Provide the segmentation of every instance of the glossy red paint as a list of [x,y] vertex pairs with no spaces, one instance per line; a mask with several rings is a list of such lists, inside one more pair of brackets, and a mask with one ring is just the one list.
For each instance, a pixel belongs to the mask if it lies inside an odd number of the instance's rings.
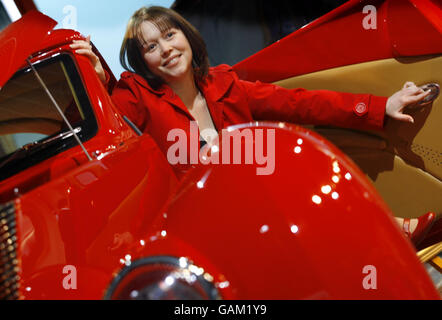
[[[32,299],[93,298],[98,299],[102,297],[103,286],[89,282],[97,277],[89,278],[84,272],[79,279],[79,286],[83,276],[87,285],[82,285],[83,290],[71,291],[64,290],[59,279],[63,274],[59,273],[54,277],[54,267],[69,265],[75,265],[78,270],[91,270],[109,281],[113,270],[119,265],[120,253],[149,223],[167,199],[175,186],[176,180],[170,168],[153,140],[147,136],[140,138],[129,135],[120,129],[113,139],[98,136],[84,145],[89,151],[98,150],[98,159],[88,163],[79,149],[67,151],[55,159],[54,158],[31,169],[45,171],[45,181],[36,181],[31,190],[18,198],[21,210],[17,213],[18,229],[18,237],[23,240],[19,249],[23,283],[22,297]],[[83,159],[63,168],[60,174],[60,163],[79,158]],[[104,104],[103,112],[114,114]],[[33,173],[24,171],[23,180],[28,176]],[[99,286],[99,292],[93,289]]]
[[[104,288],[103,283],[108,283],[112,278],[112,274],[125,250],[149,225],[174,188],[175,179],[163,157],[150,137],[146,136],[142,139],[128,139],[124,146],[108,151],[104,157],[77,167],[27,193],[16,200],[20,209],[17,214],[18,228],[18,238],[22,239],[19,251],[21,259],[22,297],[29,299],[72,299],[80,297],[98,299],[102,298]],[[74,265],[77,269],[79,290],[64,290],[60,279],[64,277],[62,270],[65,265]],[[88,273],[81,273],[82,269],[97,275],[91,278]]]
[[[269,130],[276,130],[276,165],[274,175],[260,176],[256,174],[257,165],[221,165],[201,166],[190,173],[182,183],[180,192],[157,222],[152,233],[154,241],[147,239],[144,252],[139,245],[138,252],[132,254],[134,259],[147,254],[162,254],[190,257],[197,265],[202,266],[214,277],[216,284],[227,283],[226,291],[220,290],[226,297],[237,299],[345,299],[438,299],[439,295],[432,285],[424,268],[417,258],[414,250],[399,229],[390,211],[356,165],[339,150],[319,136],[301,127],[285,124],[256,123],[238,127]],[[377,271],[377,290],[364,289],[364,280],[369,272],[363,269],[373,265]]]
[[[42,45],[37,46],[31,62],[40,61],[61,53],[71,54],[74,58],[91,102],[99,126],[98,133],[84,144],[89,153],[93,155],[94,160],[89,162],[80,147],[75,147],[0,182],[0,202],[4,203],[15,199],[17,210],[17,233],[19,241],[18,255],[21,273],[20,298],[28,299],[101,299],[106,286],[112,278],[112,273],[119,265],[120,254],[148,226],[174,189],[177,181],[170,167],[154,141],[148,136],[138,137],[117,112],[106,90],[97,77],[89,61],[82,56],[77,55],[67,46],[73,40],[81,37],[76,31],[58,30],[50,33]],[[67,265],[75,265],[78,273],[78,290],[65,290],[62,285],[63,269]]]
[[[10,25],[0,33],[0,68],[2,71],[0,75],[0,88],[2,87],[30,55],[41,44],[48,34],[48,30],[50,30],[57,24],[54,20],[35,11],[29,13],[25,19],[21,19],[16,23]],[[34,26],[31,28],[27,27],[30,25]]]
[[[273,82],[300,75],[342,66],[395,57],[438,54],[442,51],[441,3],[428,0],[386,0],[368,1],[351,0],[345,4],[252,56],[238,63],[234,67],[240,77],[246,80],[253,81]],[[369,12],[363,14],[363,8],[368,5],[374,6],[376,10],[376,29],[365,29],[363,23]]]
[[429,54],[440,54],[442,51],[442,2],[437,5],[429,0],[412,0],[408,1],[398,0],[389,0],[387,10],[387,26],[393,49],[393,57],[414,56]]
[[[113,105],[108,93],[99,80],[87,59],[72,52],[67,43],[81,35],[72,31],[52,31],[43,44],[35,47],[34,62],[65,52],[72,55],[90,99],[99,128],[97,134],[83,145],[94,158],[89,162],[79,147],[73,148],[0,182],[0,203],[15,201],[20,275],[20,298],[25,299],[102,299],[114,278],[130,261],[160,255],[188,258],[209,273],[224,299],[439,299],[438,293],[416,257],[413,248],[397,227],[388,208],[357,167],[336,148],[316,134],[296,126],[283,124],[252,124],[251,128],[275,129],[276,135],[276,151],[275,174],[268,176],[256,176],[256,165],[201,165],[191,171],[179,185],[166,160],[153,140],[147,135],[139,137],[129,128]],[[378,290],[365,290],[363,268],[368,265],[376,266],[378,274]],[[66,290],[63,286],[65,266],[75,266],[78,277],[77,290]]]

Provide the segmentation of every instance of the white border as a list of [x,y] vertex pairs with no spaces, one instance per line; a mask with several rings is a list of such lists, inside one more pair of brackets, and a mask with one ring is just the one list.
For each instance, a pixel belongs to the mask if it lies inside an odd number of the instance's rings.
[[15,0],[0,0],[9,16],[12,22],[13,22],[21,18],[22,16],[17,7],[14,1]]

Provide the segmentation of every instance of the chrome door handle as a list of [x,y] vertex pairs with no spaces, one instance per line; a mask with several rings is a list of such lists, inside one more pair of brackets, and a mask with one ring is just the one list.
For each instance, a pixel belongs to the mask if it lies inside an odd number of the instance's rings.
[[432,103],[439,95],[440,93],[440,86],[436,83],[430,83],[420,86],[421,89],[426,90],[430,89],[431,91],[431,93],[422,100],[419,104],[420,105],[424,105]]

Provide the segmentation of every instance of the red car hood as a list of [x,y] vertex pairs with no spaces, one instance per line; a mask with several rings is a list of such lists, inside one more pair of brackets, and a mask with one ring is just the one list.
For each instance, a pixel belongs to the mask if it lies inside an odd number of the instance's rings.
[[25,61],[45,39],[50,31],[56,26],[57,22],[45,15],[37,11],[31,11],[15,22],[11,24],[0,33],[0,88],[4,86],[11,76],[22,66]]

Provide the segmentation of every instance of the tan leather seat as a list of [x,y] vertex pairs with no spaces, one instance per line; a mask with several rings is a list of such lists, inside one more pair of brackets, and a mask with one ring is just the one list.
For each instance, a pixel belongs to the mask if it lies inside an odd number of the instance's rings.
[[[314,127],[313,129],[331,141],[353,159],[372,181],[396,216],[403,217],[416,217],[433,210],[440,217],[442,210],[442,98],[438,97],[432,104],[422,108],[406,111],[414,117],[415,124],[388,120],[384,132],[366,132],[326,127]],[[442,84],[442,55],[437,56],[426,56],[402,59],[389,59],[342,67],[313,73],[277,82],[277,84],[287,88],[325,89],[337,91],[357,93],[369,93],[380,96],[389,96],[401,89],[406,81],[412,81],[418,85],[429,83]]]

